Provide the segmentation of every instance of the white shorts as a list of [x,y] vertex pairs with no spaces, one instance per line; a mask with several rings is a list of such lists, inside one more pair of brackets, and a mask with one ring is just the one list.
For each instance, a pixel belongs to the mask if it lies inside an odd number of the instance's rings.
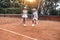
[[33,20],[38,20],[38,18],[33,18]]
[[28,16],[26,15],[22,15],[22,18],[28,18]]

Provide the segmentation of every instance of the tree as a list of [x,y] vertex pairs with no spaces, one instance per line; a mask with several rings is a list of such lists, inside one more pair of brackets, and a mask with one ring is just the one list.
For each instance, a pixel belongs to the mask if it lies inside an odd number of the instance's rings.
[[7,0],[0,0],[0,7],[5,8],[11,7],[10,6],[9,1]]
[[[46,12],[49,8],[51,14],[56,14],[57,13],[56,10],[56,6],[58,5],[56,5],[59,0],[45,0],[44,2],[44,6],[43,7]],[[55,5],[54,6],[54,4],[55,4]],[[47,9],[47,10],[46,11],[46,9]]]

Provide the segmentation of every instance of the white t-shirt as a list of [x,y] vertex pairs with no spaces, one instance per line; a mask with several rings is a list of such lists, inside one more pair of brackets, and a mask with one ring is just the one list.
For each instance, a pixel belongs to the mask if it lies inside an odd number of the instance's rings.
[[38,11],[34,11],[36,12],[33,12],[33,16],[35,17],[32,18],[38,18]]
[[23,18],[27,18],[29,16],[27,15],[28,11],[27,10],[23,10],[23,15],[22,16]]

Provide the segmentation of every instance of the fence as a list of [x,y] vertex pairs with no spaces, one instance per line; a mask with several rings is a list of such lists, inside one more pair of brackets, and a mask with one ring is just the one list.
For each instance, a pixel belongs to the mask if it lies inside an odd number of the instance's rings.
[[[60,21],[60,16],[45,16],[47,15],[43,16],[45,15],[40,15],[39,18],[41,20],[51,20]],[[0,17],[12,17],[21,18],[22,14],[0,14]],[[30,14],[28,15],[29,19],[32,19],[32,14]]]

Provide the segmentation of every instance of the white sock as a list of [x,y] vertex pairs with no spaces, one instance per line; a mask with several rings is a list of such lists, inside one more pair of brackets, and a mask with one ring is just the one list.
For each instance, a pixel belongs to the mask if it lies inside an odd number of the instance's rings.
[[32,24],[32,26],[35,26],[35,24]]
[[23,24],[23,26],[26,26],[26,24]]

